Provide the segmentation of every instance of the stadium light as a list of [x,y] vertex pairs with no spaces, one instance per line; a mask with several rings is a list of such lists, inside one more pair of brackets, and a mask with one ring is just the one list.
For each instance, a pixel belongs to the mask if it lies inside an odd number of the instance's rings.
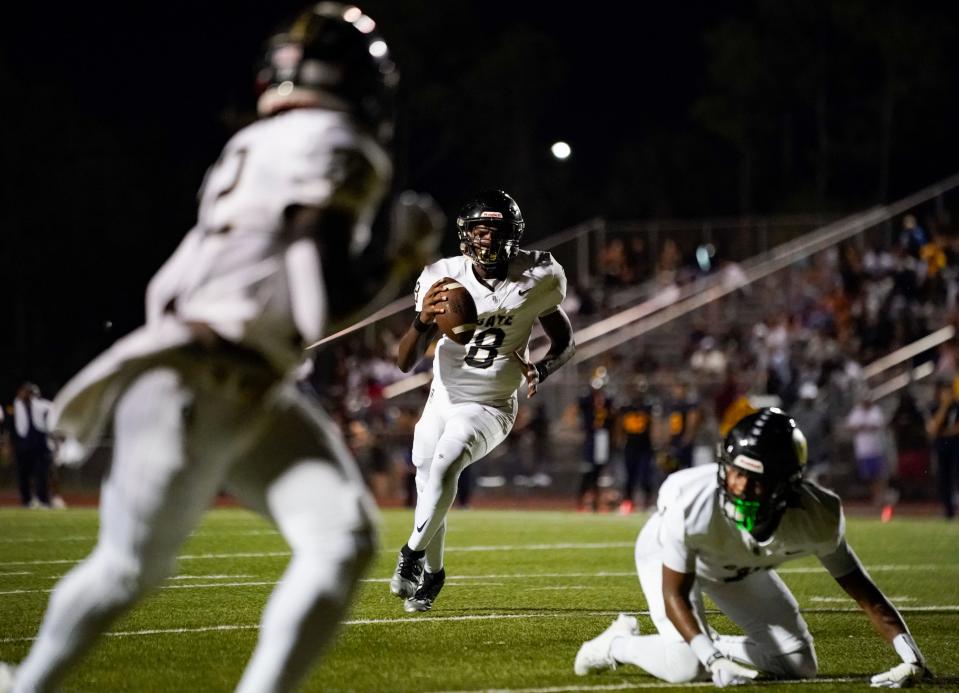
[[558,160],[565,160],[569,158],[572,150],[569,144],[563,141],[558,141],[551,145],[551,154]]

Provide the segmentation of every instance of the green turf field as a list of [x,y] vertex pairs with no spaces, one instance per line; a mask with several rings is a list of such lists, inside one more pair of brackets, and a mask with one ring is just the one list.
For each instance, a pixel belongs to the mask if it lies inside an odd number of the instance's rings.
[[[571,663],[580,643],[601,631],[618,611],[639,613],[641,628],[651,629],[632,563],[632,545],[643,518],[551,512],[453,511],[447,541],[447,585],[431,613],[410,617],[387,589],[396,550],[408,536],[410,513],[390,510],[383,514],[381,551],[337,643],[308,681],[306,691],[603,691],[669,687],[630,667],[584,678],[574,676]],[[240,510],[214,510],[182,551],[180,575],[116,624],[65,684],[66,691],[231,691],[254,644],[260,610],[288,559],[283,539],[258,517]],[[889,524],[851,518],[848,538],[882,589],[902,610],[940,682],[923,687],[932,690],[959,690],[959,525],[937,519],[897,519]],[[61,512],[0,510],[0,660],[17,661],[26,654],[54,582],[93,546],[97,524],[95,510],[70,510]],[[780,572],[798,598],[817,643],[822,682],[802,684],[762,684],[775,690],[813,686],[814,691],[867,689],[867,677],[898,663],[892,649],[874,634],[864,616],[814,560],[790,562]],[[720,631],[732,631],[729,622],[717,615],[712,621]]]

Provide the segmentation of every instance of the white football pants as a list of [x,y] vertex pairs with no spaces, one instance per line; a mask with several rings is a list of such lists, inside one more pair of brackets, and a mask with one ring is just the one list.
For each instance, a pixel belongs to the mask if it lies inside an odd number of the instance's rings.
[[[818,668],[812,637],[800,613],[798,604],[788,588],[774,571],[757,571],[738,581],[725,583],[697,579],[690,596],[695,616],[703,632],[713,636],[715,647],[726,655],[781,678],[810,678],[816,675]],[[636,543],[635,558],[638,576],[648,605],[650,616],[659,634],[618,638],[613,644],[612,654],[617,661],[637,665],[658,678],[673,683],[687,682],[707,677],[699,661],[667,616],[662,591],[662,562],[658,554],[657,523],[660,516],[654,515],[644,527]],[[714,601],[721,611],[744,631],[745,636],[718,636],[707,624],[703,598],[704,593]]]
[[426,570],[436,572],[442,569],[447,515],[456,495],[458,479],[463,469],[488,454],[508,436],[516,417],[517,403],[515,397],[510,404],[501,408],[477,403],[451,403],[445,388],[434,384],[420,419],[415,427],[412,457],[416,469],[417,501],[414,516],[414,528],[406,544],[413,550],[426,550]]
[[99,542],[90,556],[72,570],[55,588],[34,647],[17,671],[16,693],[52,690],[73,664],[118,615],[174,571],[176,552],[224,485],[242,502],[272,519],[292,549],[292,559],[263,612],[258,643],[237,690],[247,693],[292,690],[336,631],[353,589],[372,556],[374,511],[351,457],[334,424],[291,384],[269,387],[261,375],[227,364],[206,362],[188,366],[152,368],[135,378],[118,400],[114,415],[115,446],[111,468],[102,488]]

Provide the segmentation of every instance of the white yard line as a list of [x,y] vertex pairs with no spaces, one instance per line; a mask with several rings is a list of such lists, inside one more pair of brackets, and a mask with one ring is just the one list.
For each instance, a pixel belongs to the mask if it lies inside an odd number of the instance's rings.
[[445,552],[476,552],[499,551],[530,550],[560,550],[573,549],[580,550],[618,548],[631,548],[635,546],[635,541],[629,542],[604,542],[535,544],[507,545],[483,545],[446,547]]
[[[585,573],[580,572],[572,573],[533,573],[511,574],[465,575],[455,575],[456,580],[516,579],[545,578],[571,578],[584,577],[588,578],[605,577],[628,577],[636,579],[635,571],[610,572],[605,571]],[[364,578],[361,582],[376,583],[389,583],[391,578]]]
[[45,537],[8,537],[0,538],[0,544],[47,543],[73,541],[88,541],[92,542],[96,541],[96,533],[88,535],[73,535]]
[[256,577],[252,575],[244,575],[179,575],[169,578],[171,580],[180,580],[203,579],[209,580],[220,579],[250,579]]
[[[688,688],[713,688],[714,684],[710,681],[682,683],[672,683],[661,681],[650,681],[646,682],[626,682],[615,684],[593,685],[577,685],[514,689],[476,689],[460,691],[444,691],[436,693],[561,693],[569,691],[605,691],[671,688],[677,687]],[[866,678],[846,677],[790,680],[788,685],[807,684],[840,683],[865,682]]]
[[[344,625],[360,626],[367,625],[402,625],[424,623],[532,619],[540,619],[589,617],[617,615],[619,611],[594,611],[578,613],[561,611],[552,613],[539,612],[524,614],[492,614],[441,616],[422,616],[389,618],[355,619],[344,621]],[[218,631],[253,630],[260,628],[258,624],[218,625],[186,628],[153,629],[129,631],[119,631],[104,633],[110,637],[126,637],[168,634],[185,634]],[[910,607],[900,609],[901,612],[933,611],[940,612],[944,611],[959,612],[959,604],[938,606]],[[862,613],[859,608],[800,609],[804,613]],[[16,638],[0,638],[0,643],[26,642],[33,641],[35,637],[20,637]],[[648,611],[632,611],[631,613],[648,616]],[[711,614],[720,612],[713,610],[706,610]],[[249,583],[253,584],[274,584],[272,583]]]
[[[827,603],[849,603],[849,597],[816,596],[813,596],[808,599],[812,602]],[[887,598],[894,604],[899,604],[905,602],[912,602],[916,601],[916,597],[902,596],[891,596]]]

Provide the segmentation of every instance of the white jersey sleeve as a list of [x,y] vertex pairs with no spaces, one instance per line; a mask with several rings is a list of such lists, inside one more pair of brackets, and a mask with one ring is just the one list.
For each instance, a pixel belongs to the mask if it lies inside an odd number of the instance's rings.
[[702,506],[704,496],[707,500],[716,487],[716,477],[715,470],[710,464],[676,472],[668,476],[660,488],[657,500],[657,511],[661,518],[659,531],[662,561],[664,565],[677,572],[684,573],[695,573],[698,554],[694,547],[695,540],[691,540],[690,533],[700,532],[702,528]]
[[567,289],[567,281],[564,269],[548,252],[536,252],[537,260],[533,270],[535,275],[541,275],[539,293],[537,299],[540,310],[538,314],[540,317],[556,311],[565,298]]
[[690,550],[686,535],[686,517],[681,506],[675,503],[666,508],[662,516],[661,524],[660,539],[662,546],[662,561],[665,566],[677,572],[684,573],[696,573],[696,553]]
[[811,529],[818,540],[814,552],[828,573],[835,578],[840,578],[861,567],[859,560],[847,543],[845,537],[845,517],[841,502],[838,496],[832,492],[807,481],[803,486],[804,494],[802,501],[803,507],[809,511]]

